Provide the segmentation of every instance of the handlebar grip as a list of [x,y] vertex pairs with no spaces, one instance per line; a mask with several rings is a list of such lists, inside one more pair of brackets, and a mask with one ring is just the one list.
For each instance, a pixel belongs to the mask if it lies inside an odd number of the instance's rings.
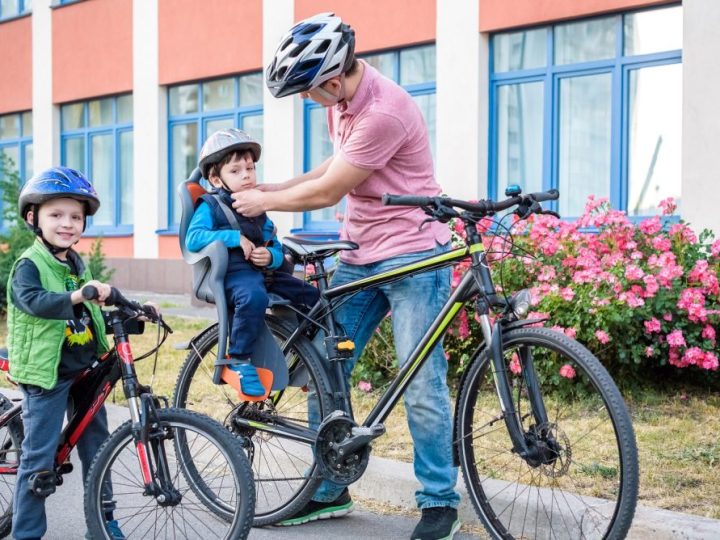
[[412,206],[416,206],[418,207],[431,205],[434,201],[434,197],[417,196],[409,195],[405,195],[383,194],[382,199],[382,204],[385,205]]
[[534,193],[531,195],[534,200],[538,202],[553,200],[557,200],[559,197],[559,191],[556,189],[552,189],[545,192]]
[[85,285],[81,290],[81,294],[84,299],[89,301],[97,298],[99,294],[98,290],[95,286],[91,285]]

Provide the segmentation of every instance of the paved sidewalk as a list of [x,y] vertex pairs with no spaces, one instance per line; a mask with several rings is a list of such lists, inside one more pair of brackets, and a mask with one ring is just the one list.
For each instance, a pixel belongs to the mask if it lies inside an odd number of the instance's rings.
[[[415,509],[414,492],[420,486],[415,479],[411,464],[398,462],[378,457],[372,457],[368,469],[362,478],[350,487],[352,492],[358,497],[409,509]],[[720,539],[720,520],[713,520],[687,514],[668,511],[640,505],[637,510],[629,538],[641,540],[665,540],[676,539],[703,540]],[[188,295],[159,295],[143,292],[125,291],[127,296],[139,300],[151,300],[161,305],[164,313],[170,315],[217,320],[213,306],[201,307],[192,305]],[[464,523],[479,523],[466,491],[461,477],[457,486],[463,498],[458,512]],[[322,529],[323,535],[331,533],[326,529]],[[341,536],[348,539],[354,536]]]

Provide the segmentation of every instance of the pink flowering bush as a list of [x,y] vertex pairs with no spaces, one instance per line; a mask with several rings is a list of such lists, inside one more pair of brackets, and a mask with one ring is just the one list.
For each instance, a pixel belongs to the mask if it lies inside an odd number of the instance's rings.
[[[617,378],[629,383],[647,379],[647,374],[675,369],[675,374],[686,373],[703,374],[705,380],[720,382],[717,335],[720,330],[720,240],[715,240],[709,231],[696,235],[686,223],[658,215],[635,224],[622,212],[611,209],[607,200],[590,197],[583,216],[571,223],[544,214],[513,225],[515,256],[507,255],[510,245],[506,238],[487,236],[486,243],[496,284],[509,292],[531,287],[534,313],[530,317],[548,317],[546,325],[562,331],[586,345]],[[452,333],[444,344],[451,363],[460,372],[479,343],[480,332],[473,313],[463,312],[457,320]],[[676,207],[669,198],[661,203],[665,216],[671,216]],[[560,377],[570,378],[570,366],[563,366]],[[456,269],[453,281],[457,285],[461,269]],[[461,227],[455,235],[464,235]],[[523,251],[535,257],[522,256]]]

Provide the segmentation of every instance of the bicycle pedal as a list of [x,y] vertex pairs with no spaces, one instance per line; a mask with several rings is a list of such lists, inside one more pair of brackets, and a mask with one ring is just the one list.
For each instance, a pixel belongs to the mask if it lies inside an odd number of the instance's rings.
[[55,492],[58,481],[58,477],[54,471],[41,471],[32,474],[28,479],[29,489],[33,494],[39,497],[47,497]]

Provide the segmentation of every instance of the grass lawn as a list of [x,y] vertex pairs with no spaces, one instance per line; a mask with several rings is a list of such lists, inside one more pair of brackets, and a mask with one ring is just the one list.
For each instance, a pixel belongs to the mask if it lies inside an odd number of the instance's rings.
[[[676,393],[668,396],[650,392],[628,399],[638,443],[641,470],[640,487],[640,504],[720,519],[720,394],[686,392],[679,389]],[[169,317],[168,321],[175,331],[169,338],[159,355],[153,385],[157,394],[171,396],[179,370],[188,351],[176,351],[172,345],[188,340],[206,326],[207,322]],[[386,421],[387,435],[374,442],[372,454],[402,461],[412,462],[412,444],[407,429],[403,407],[399,405]],[[355,411],[358,418],[362,418],[371,410],[377,395],[356,392],[354,398]],[[134,354],[139,356],[153,345],[156,335],[150,329],[145,335],[131,337]],[[150,384],[154,359],[150,357],[136,364],[140,380]],[[0,345],[5,342],[5,324],[0,324]],[[114,395],[118,402],[123,401],[121,389]],[[9,384],[3,380],[0,385]]]

